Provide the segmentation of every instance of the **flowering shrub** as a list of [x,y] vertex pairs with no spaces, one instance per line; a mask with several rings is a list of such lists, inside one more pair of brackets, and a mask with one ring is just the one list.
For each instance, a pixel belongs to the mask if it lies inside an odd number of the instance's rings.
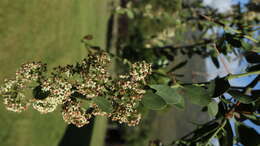
[[[151,65],[143,61],[131,64],[128,74],[121,75],[117,78],[113,78],[108,71],[108,67],[111,62],[110,56],[105,51],[97,51],[88,55],[88,58],[84,59],[82,62],[75,65],[60,66],[53,69],[52,73],[47,73],[47,65],[40,62],[35,62],[24,64],[17,70],[15,79],[5,80],[4,84],[0,89],[0,94],[3,98],[6,109],[15,112],[21,112],[26,110],[31,105],[36,110],[43,114],[53,112],[61,104],[61,112],[65,122],[74,124],[78,127],[88,124],[91,117],[99,115],[108,117],[112,120],[121,123],[125,123],[130,126],[134,126],[138,124],[141,118],[141,115],[137,109],[139,103],[145,93],[143,89],[146,84],[145,77],[151,73]],[[33,91],[32,98],[26,97],[29,88]]]

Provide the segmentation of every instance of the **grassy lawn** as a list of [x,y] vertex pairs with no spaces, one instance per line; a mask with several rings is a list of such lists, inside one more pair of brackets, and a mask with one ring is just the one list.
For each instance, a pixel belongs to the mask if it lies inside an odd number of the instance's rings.
[[[50,1],[42,0],[18,0],[14,1],[6,0],[0,0],[0,83],[6,77],[12,77],[16,69],[23,63],[34,60],[40,60],[47,63],[52,67],[61,64],[74,63],[82,59],[86,55],[86,51],[80,43],[80,39],[87,34],[92,34],[94,37],[93,43],[105,47],[107,21],[109,13],[108,2],[103,0],[54,0]],[[37,111],[30,110],[24,113],[20,114],[9,112],[5,110],[2,104],[0,104],[0,146],[56,146],[63,135],[66,125],[63,121],[59,112],[44,115],[40,115]],[[94,127],[95,136],[91,144],[97,146],[102,145],[102,137],[104,136],[105,122],[106,120],[98,118]]]

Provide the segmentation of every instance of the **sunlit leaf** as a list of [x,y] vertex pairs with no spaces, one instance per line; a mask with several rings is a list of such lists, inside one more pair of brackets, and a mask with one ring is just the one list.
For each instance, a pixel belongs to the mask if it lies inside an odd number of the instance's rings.
[[134,18],[134,14],[131,10],[127,10],[126,13],[129,18],[132,19]]
[[215,117],[218,112],[218,103],[213,101],[214,102],[210,102],[208,105],[208,112],[210,116]]
[[184,101],[181,101],[183,97],[179,94],[177,88],[172,88],[166,85],[150,85],[150,87],[156,90],[156,94],[162,97],[166,103],[170,105],[179,104],[178,106],[181,107],[185,106],[180,104],[184,104]]
[[242,41],[242,46],[244,50],[252,50],[253,46],[249,43],[244,41]]

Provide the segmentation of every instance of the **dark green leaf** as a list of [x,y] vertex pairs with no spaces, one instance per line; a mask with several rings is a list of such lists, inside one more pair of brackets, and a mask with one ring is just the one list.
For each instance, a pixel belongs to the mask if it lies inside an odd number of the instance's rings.
[[86,96],[78,92],[75,92],[71,94],[71,97],[76,98],[86,99]]
[[219,127],[219,123],[217,122],[210,122],[207,124],[205,124],[199,128],[194,132],[194,136],[193,139],[196,139],[201,138],[201,141],[204,142],[208,141],[209,139],[212,135],[218,128]]
[[252,103],[256,101],[256,98],[246,95],[239,91],[235,90],[231,90],[227,92],[229,93],[229,94],[242,103],[248,104]]
[[231,45],[234,47],[239,48],[243,45],[242,44],[240,38],[239,38],[235,35],[228,33],[226,33],[225,36],[226,41]]
[[213,101],[214,102],[210,102],[208,105],[208,112],[210,116],[215,117],[218,112],[218,103],[217,103]]
[[212,97],[218,97],[225,93],[230,87],[230,85],[227,79],[223,78],[216,78],[214,82],[215,82],[215,89],[214,93]]
[[233,133],[232,128],[229,122],[227,122],[224,128],[225,130],[225,135],[222,137],[221,137],[219,141],[221,146],[233,146]]
[[[236,111],[242,111],[246,113],[254,113],[256,109],[255,105],[254,107],[253,104],[248,104],[240,103],[239,106],[236,107]],[[243,119],[243,117],[245,117],[244,120],[246,117],[242,115],[244,115],[245,114],[241,114],[241,118],[239,119]]]
[[104,97],[100,96],[93,98],[94,103],[96,103],[100,109],[104,112],[110,113],[114,110],[113,109],[112,105],[109,100]]
[[147,91],[142,99],[142,103],[146,108],[154,110],[160,110],[166,107],[167,104],[166,103],[161,97],[157,95],[150,91]]
[[239,124],[238,126],[239,140],[243,145],[248,146],[259,146],[260,142],[260,138],[258,133],[254,129],[247,126],[243,124]]
[[[150,85],[150,87],[156,90],[156,94],[162,97],[166,103],[170,105],[177,104],[181,104],[181,101],[183,104],[183,101],[180,100],[183,98],[178,92],[176,88],[172,88],[166,85]],[[178,105],[181,106],[185,106],[183,105]]]
[[207,112],[208,111],[208,107],[207,106],[203,106],[205,107],[202,107],[201,111],[203,112]]
[[253,97],[260,98],[260,90],[255,90],[251,91],[251,93]]
[[242,41],[242,45],[244,50],[252,50],[253,46],[249,43],[244,41]]
[[242,115],[249,119],[254,121],[257,120],[259,121],[260,119],[260,118],[259,118],[256,116],[252,114],[253,115],[248,114],[244,114]]
[[247,62],[252,63],[260,63],[260,55],[258,53],[254,52],[247,52],[245,53],[245,57],[247,61]]
[[217,57],[213,56],[211,56],[211,59],[214,64],[216,67],[217,68],[219,68],[220,67],[219,62]]
[[208,84],[204,85],[207,87],[207,92],[211,95],[209,96],[213,97],[215,90],[215,85],[216,87],[215,82],[215,80],[212,81]]
[[258,71],[260,70],[260,64],[256,64],[258,65],[254,65],[247,68],[247,72]]

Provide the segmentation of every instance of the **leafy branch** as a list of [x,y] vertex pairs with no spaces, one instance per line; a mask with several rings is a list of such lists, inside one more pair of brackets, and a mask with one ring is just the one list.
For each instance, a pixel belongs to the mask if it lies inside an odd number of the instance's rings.
[[[109,54],[96,48],[88,53],[88,57],[81,62],[74,65],[68,65],[63,67],[59,66],[53,69],[53,71],[49,73],[47,71],[47,65],[40,62],[35,62],[24,64],[17,70],[16,75],[13,79],[6,80],[4,85],[0,89],[0,94],[3,98],[6,109],[15,112],[21,112],[27,110],[30,105],[36,110],[43,114],[53,112],[60,104],[62,109],[61,113],[65,122],[74,124],[79,127],[86,125],[92,117],[97,115],[109,117],[112,120],[121,123],[125,123],[130,126],[134,126],[138,124],[141,118],[141,115],[138,110],[138,105],[142,98],[145,92],[144,87],[146,83],[145,79],[151,72],[151,65],[143,61],[134,63],[127,62],[129,66],[129,73],[121,75],[115,79],[109,73],[108,68],[111,61]],[[32,89],[32,91],[27,91],[28,89]],[[32,99],[28,98],[32,96],[34,97]]]

